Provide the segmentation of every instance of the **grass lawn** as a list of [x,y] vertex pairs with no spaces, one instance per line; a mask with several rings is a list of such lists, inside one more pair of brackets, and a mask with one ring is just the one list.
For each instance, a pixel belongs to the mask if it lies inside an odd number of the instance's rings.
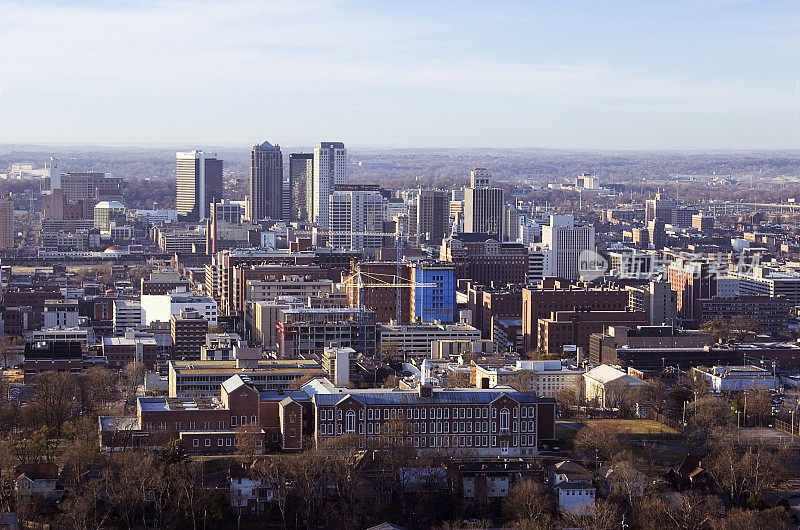
[[623,435],[648,435],[659,434],[678,435],[678,431],[654,420],[642,419],[588,419],[580,421],[585,425],[592,427],[602,426],[611,426],[619,433]]
[[560,424],[556,424],[555,429],[556,445],[563,450],[573,450],[573,440],[577,432],[577,431]]
[[585,426],[596,427],[609,427],[619,434],[619,438],[631,451],[638,460],[642,471],[653,473],[660,473],[677,463],[693,450],[685,436],[674,429],[658,422],[652,420],[624,419],[590,419],[581,421]]

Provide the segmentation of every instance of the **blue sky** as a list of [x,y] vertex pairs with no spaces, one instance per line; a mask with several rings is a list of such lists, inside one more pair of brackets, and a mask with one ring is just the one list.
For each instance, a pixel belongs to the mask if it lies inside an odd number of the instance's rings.
[[195,144],[252,143],[265,139],[287,145],[310,145],[322,139],[340,139],[354,146],[625,147],[641,148],[800,148],[800,1],[678,1],[576,2],[270,1],[76,2],[0,1],[0,142],[161,142]]

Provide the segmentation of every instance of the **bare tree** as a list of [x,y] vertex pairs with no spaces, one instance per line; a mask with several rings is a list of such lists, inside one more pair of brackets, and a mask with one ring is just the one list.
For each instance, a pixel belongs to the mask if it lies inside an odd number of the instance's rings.
[[563,412],[565,417],[570,417],[578,405],[578,390],[570,387],[565,387],[556,392],[556,400],[560,410]]
[[619,438],[618,431],[609,425],[603,424],[597,424],[595,427],[585,426],[579,430],[574,439],[574,449],[588,458],[604,460],[610,460],[625,450]]
[[554,504],[543,484],[530,480],[520,480],[513,484],[503,502],[503,512],[507,520],[513,524],[525,528],[545,528],[551,525]]

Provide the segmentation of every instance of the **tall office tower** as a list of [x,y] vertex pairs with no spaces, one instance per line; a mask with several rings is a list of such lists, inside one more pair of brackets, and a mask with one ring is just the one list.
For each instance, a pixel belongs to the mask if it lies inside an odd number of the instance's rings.
[[282,185],[283,183],[282,192],[282,215],[281,219],[287,221],[291,221],[291,188],[289,179],[284,179]]
[[491,174],[488,169],[484,168],[475,168],[471,171],[470,178],[470,188],[489,188],[490,184]]
[[60,179],[61,175],[59,167],[59,158],[51,156],[48,162],[45,163],[45,167],[48,171],[49,178],[48,189],[52,190],[61,187],[61,181]]
[[654,199],[649,199],[645,201],[645,221],[658,220],[668,224],[672,223],[673,212],[677,207],[677,202],[673,200],[662,199],[659,192]]
[[383,217],[384,199],[378,185],[342,185],[336,186],[334,193],[330,198],[330,225],[329,246],[349,250],[373,252],[383,247],[383,235],[364,235],[364,233],[375,232],[382,234],[383,228]]
[[[94,207],[97,203],[103,200],[120,200],[122,196],[122,178],[114,177],[102,172],[69,172],[59,175],[57,182],[58,187],[51,191],[51,203],[47,206],[53,206],[58,209],[63,209],[63,204],[71,205],[73,209],[80,210],[81,219],[93,219]],[[62,204],[52,205],[52,201],[60,201]]]
[[510,204],[506,206],[505,213],[505,227],[506,229],[505,234],[507,241],[518,241],[520,238],[520,225],[521,221],[524,221],[524,213],[516,208],[516,206]]
[[2,198],[0,201],[0,249],[4,250],[13,248],[14,244],[14,229],[13,202],[8,198]]
[[283,190],[283,166],[280,146],[271,144],[266,141],[260,145],[254,146],[251,152],[250,180],[249,216],[252,222],[264,219],[272,219],[276,220],[282,218]]
[[291,153],[289,156],[289,185],[291,192],[291,213],[290,220],[303,221],[310,221],[313,208],[313,204],[311,200],[313,197],[313,179],[314,155],[311,153]]
[[329,226],[329,206],[330,198],[333,193],[335,185],[344,185],[347,180],[347,151],[342,142],[322,142],[314,149],[313,170],[313,200],[312,221],[322,226]]
[[222,199],[223,186],[222,181],[222,160],[216,158],[216,154],[207,154],[202,151],[176,152],[177,172],[177,194],[176,203],[178,215],[188,221],[198,221],[210,215],[210,202]]
[[582,251],[595,249],[595,238],[594,227],[590,225],[584,226],[575,226],[573,215],[550,215],[550,224],[542,227],[542,243],[548,246],[552,253],[553,272],[558,277],[570,280],[578,279],[579,263],[579,258]]
[[410,235],[416,236],[419,243],[423,242],[438,246],[446,236],[450,225],[449,220],[450,194],[446,191],[434,190],[418,190],[409,209],[410,223]]
[[483,168],[476,168],[471,171],[470,187],[464,188],[464,233],[485,233],[502,242],[504,235],[505,207],[504,190],[490,187],[490,174],[488,170]]

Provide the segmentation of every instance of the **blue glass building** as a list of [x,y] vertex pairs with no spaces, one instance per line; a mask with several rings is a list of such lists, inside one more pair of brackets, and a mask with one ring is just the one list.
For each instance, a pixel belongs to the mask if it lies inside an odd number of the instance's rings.
[[454,268],[451,263],[435,261],[422,261],[412,264],[412,280],[415,285],[412,290],[412,321],[424,323],[433,323],[437,320],[443,324],[453,323],[455,319],[455,279]]

